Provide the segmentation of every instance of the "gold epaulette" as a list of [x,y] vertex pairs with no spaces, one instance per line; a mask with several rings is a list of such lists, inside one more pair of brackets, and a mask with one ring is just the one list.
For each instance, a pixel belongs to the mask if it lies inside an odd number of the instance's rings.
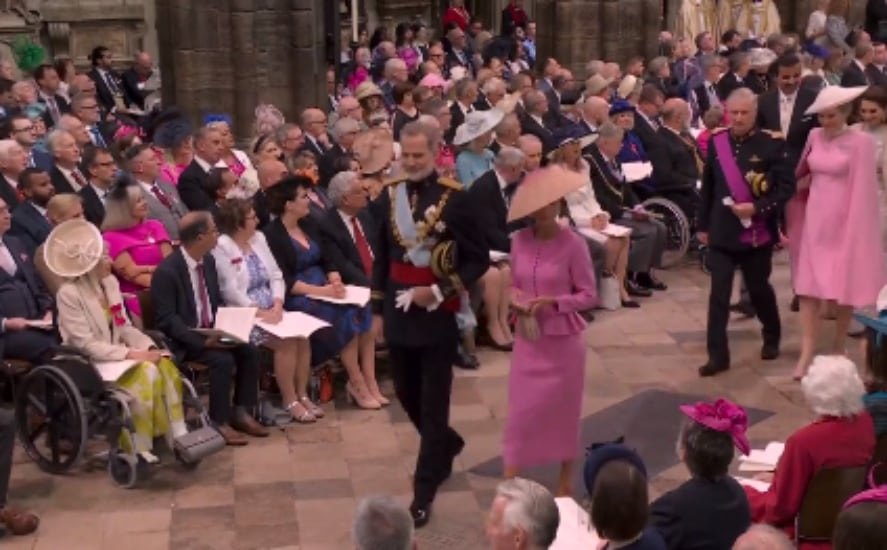
[[383,186],[387,186],[394,185],[407,181],[409,179],[405,176],[401,176],[393,178],[383,181]]
[[781,139],[779,140],[785,139],[785,135],[782,132],[769,130],[767,129],[761,129],[762,132],[767,134],[774,139]]
[[453,190],[461,191],[464,187],[460,182],[452,178],[444,177],[438,177],[438,183],[443,186]]

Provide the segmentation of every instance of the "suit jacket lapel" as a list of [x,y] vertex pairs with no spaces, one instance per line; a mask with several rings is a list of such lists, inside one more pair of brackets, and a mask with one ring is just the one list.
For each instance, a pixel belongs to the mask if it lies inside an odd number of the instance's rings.
[[191,317],[189,319],[196,327],[199,323],[197,307],[195,300],[195,290],[192,285],[191,278],[186,260],[184,256],[185,252],[180,248],[173,253],[177,256],[177,269],[180,273],[179,279],[182,284],[188,308],[188,313]]

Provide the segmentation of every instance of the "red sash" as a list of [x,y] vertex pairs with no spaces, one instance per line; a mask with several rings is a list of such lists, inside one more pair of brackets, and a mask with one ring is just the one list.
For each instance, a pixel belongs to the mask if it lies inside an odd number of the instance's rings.
[[[430,267],[419,267],[408,263],[396,262],[391,262],[389,274],[391,280],[399,284],[415,286],[431,286],[438,282]],[[459,311],[461,304],[458,295],[446,300],[442,303],[441,308],[448,312],[455,313]]]
[[[737,204],[754,202],[754,197],[750,188],[743,175],[733,154],[729,139],[729,131],[724,131],[715,135],[713,140],[717,157],[731,195]],[[752,224],[748,227],[744,227],[740,235],[740,241],[744,244],[755,247],[769,244],[772,238],[764,220],[757,215],[752,217]]]

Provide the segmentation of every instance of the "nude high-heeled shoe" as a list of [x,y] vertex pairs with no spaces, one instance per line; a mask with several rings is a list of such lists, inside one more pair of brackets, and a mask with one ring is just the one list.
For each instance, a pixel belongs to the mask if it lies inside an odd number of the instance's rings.
[[346,394],[348,403],[355,405],[361,409],[372,410],[377,410],[382,408],[380,402],[373,398],[365,388],[358,389],[349,381],[346,385]]
[[374,380],[366,384],[368,390],[368,394],[374,399],[383,407],[390,405],[390,400],[388,399],[382,394],[377,382]]

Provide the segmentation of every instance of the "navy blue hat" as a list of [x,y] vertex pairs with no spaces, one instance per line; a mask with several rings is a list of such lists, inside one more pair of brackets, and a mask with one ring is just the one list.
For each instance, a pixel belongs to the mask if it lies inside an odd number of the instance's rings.
[[641,457],[632,449],[623,444],[624,438],[620,438],[615,441],[604,443],[594,444],[589,448],[589,452],[584,467],[584,481],[586,490],[589,495],[592,493],[597,475],[600,470],[606,463],[616,460],[622,460],[628,462],[639,470],[646,479],[647,473],[645,465]]
[[153,141],[156,146],[167,149],[176,147],[183,143],[186,139],[192,135],[193,129],[191,122],[184,118],[177,119],[165,122],[156,129],[153,135]]
[[821,59],[828,59],[831,55],[829,50],[824,47],[814,43],[809,43],[805,49],[807,53],[816,58]]
[[584,129],[577,124],[568,125],[556,128],[552,133],[553,140],[558,148],[571,142],[580,142],[583,149],[594,141],[593,134],[589,135]]
[[609,116],[613,116],[625,112],[634,112],[635,110],[634,106],[626,100],[622,99],[616,99],[611,105],[609,112]]

